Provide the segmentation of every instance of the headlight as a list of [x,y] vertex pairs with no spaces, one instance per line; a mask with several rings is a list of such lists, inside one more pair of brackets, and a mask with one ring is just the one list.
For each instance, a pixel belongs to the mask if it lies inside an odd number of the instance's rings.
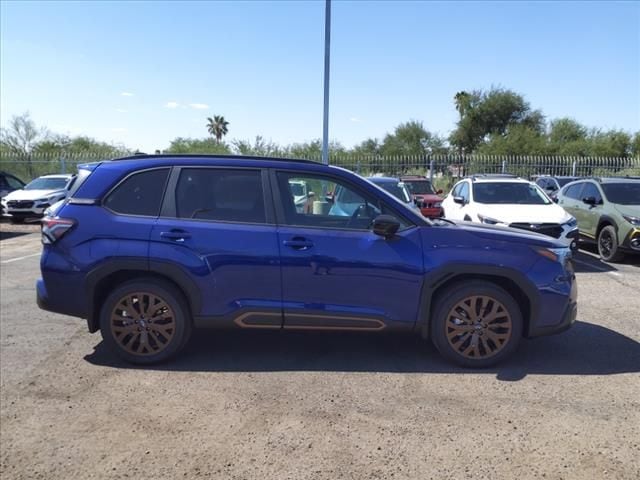
[[433,202],[433,207],[436,208],[440,208],[441,206],[441,202],[435,202],[434,204]]
[[565,225],[569,227],[576,227],[577,225],[577,219],[573,217],[571,217],[571,218],[567,223],[566,221],[564,225]]
[[535,251],[542,256],[550,260],[555,262],[564,263],[566,259],[571,256],[571,252],[569,247],[554,248],[534,247]]
[[488,217],[478,214],[478,217],[481,223],[483,223],[491,225],[495,225],[503,222],[500,221],[489,217]]
[[623,218],[630,223],[635,226],[640,226],[640,217],[638,217],[623,215]]

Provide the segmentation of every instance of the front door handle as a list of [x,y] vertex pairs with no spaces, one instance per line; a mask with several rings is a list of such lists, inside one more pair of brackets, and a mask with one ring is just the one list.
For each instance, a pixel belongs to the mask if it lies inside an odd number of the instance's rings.
[[160,233],[160,237],[166,239],[171,240],[177,242],[183,242],[187,239],[191,238],[191,234],[183,230],[175,229],[171,229],[173,230],[162,232]]
[[313,247],[314,243],[303,237],[294,237],[290,240],[286,240],[282,243],[286,246],[295,250],[302,251],[307,250]]

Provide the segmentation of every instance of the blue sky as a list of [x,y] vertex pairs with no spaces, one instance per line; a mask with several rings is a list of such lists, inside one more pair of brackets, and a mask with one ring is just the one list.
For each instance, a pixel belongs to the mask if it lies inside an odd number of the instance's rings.
[[[257,134],[281,143],[300,142],[322,136],[322,107],[324,7],[323,1],[239,2],[1,2],[1,96],[0,123],[5,126],[11,115],[29,111],[38,124],[60,133],[84,134],[148,151],[165,148],[174,136],[205,137],[206,117],[222,113],[230,122],[229,138],[252,138]],[[457,90],[503,86],[524,94],[533,107],[542,109],[549,119],[567,115],[590,126],[640,131],[640,2],[433,2],[333,1],[330,137],[349,147],[367,137],[381,137],[400,122],[417,118],[429,129],[446,136],[454,126],[457,116],[452,99]]]

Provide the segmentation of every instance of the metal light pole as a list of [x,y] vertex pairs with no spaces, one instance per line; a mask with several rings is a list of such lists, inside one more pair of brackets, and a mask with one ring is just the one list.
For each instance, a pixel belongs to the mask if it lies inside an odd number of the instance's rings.
[[329,143],[328,136],[329,90],[330,64],[330,35],[331,13],[331,0],[325,0],[326,5],[325,12],[325,34],[324,38],[325,42],[324,71],[324,97],[323,120],[323,132],[322,155],[322,163],[328,165],[329,161],[328,150]]

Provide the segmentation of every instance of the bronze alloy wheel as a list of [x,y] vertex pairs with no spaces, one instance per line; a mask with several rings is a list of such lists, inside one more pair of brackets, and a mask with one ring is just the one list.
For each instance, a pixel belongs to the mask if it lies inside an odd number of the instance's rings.
[[502,303],[492,297],[483,295],[468,296],[457,303],[448,313],[445,325],[447,339],[451,347],[461,356],[471,359],[483,359],[491,357],[500,352],[509,341],[513,328],[512,320],[508,311]]
[[159,353],[169,345],[176,332],[175,314],[167,302],[157,295],[147,292],[134,292],[122,297],[116,304],[111,313],[110,325],[113,338],[124,351],[137,356],[145,356]]

